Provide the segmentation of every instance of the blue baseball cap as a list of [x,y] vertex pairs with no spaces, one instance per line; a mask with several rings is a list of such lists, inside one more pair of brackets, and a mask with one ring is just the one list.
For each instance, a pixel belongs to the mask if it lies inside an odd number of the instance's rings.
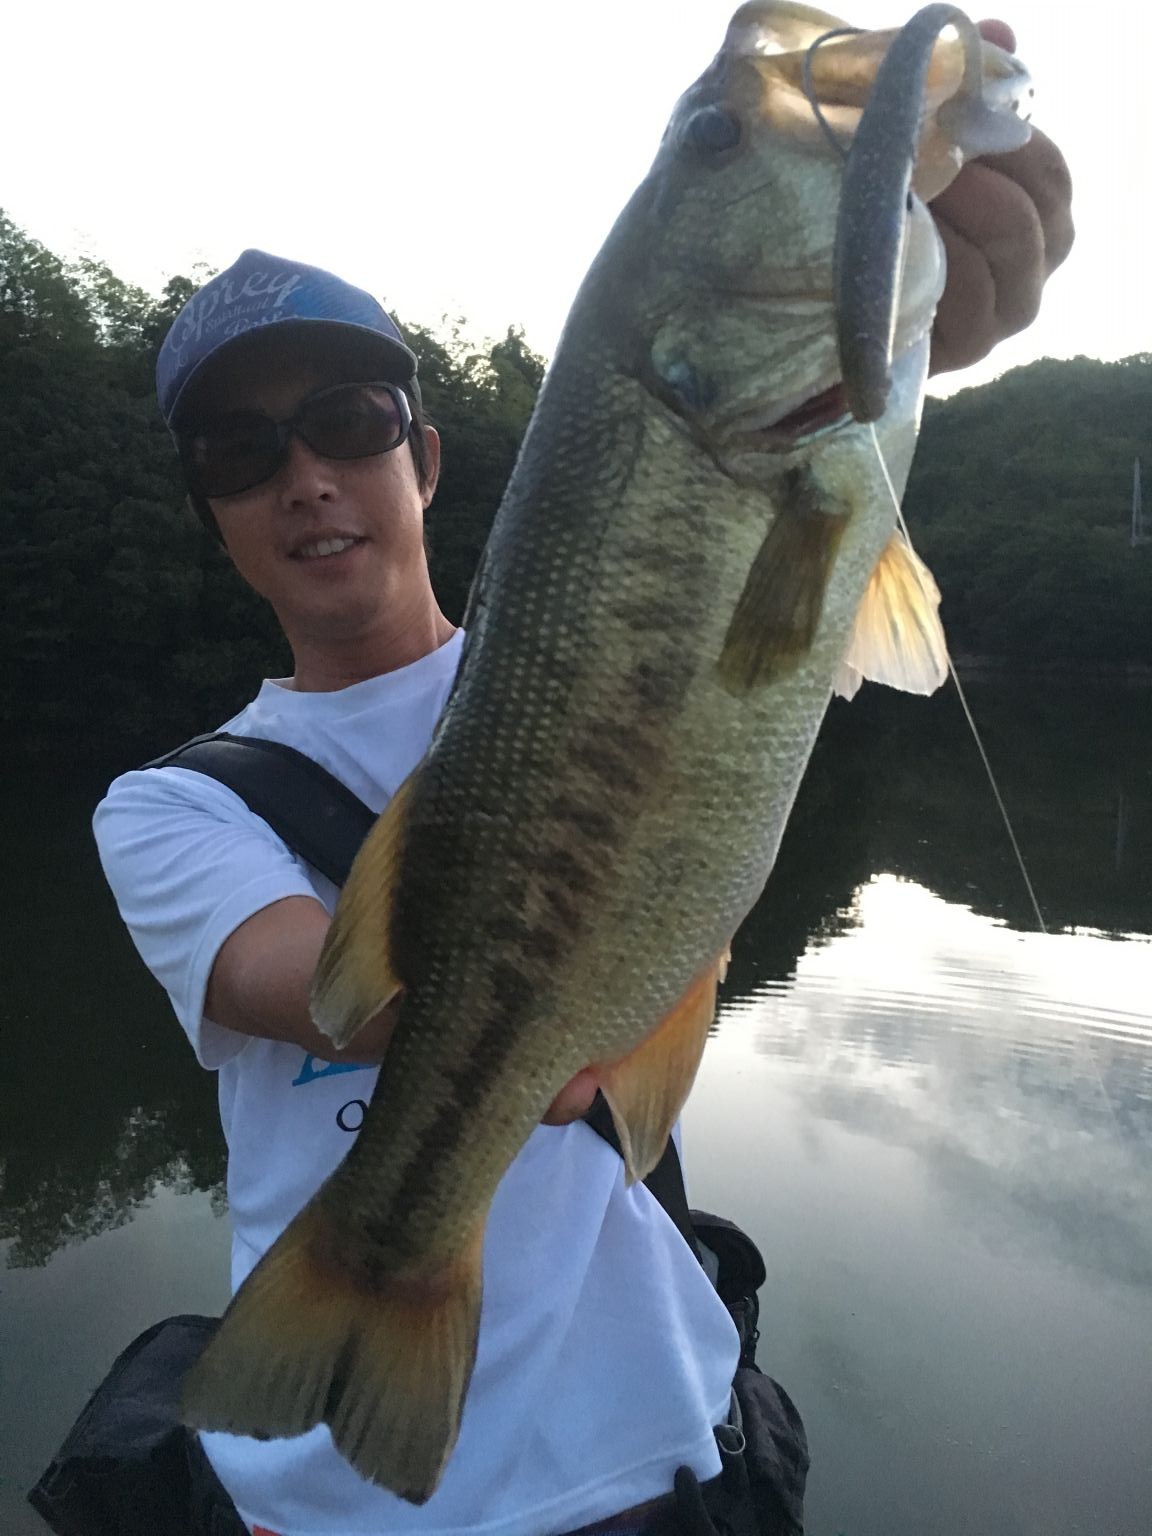
[[290,322],[341,327],[379,342],[384,377],[409,388],[419,401],[416,357],[405,343],[398,327],[372,295],[319,268],[281,258],[256,249],[248,249],[229,268],[216,275],[187,302],[174,321],[162,345],[157,362],[156,377],[160,409],[170,427],[188,387],[207,362],[235,340],[269,324]]

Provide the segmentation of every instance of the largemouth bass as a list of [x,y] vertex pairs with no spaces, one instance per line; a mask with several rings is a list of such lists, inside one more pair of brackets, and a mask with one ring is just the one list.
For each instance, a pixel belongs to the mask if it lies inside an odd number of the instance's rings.
[[[476,1349],[484,1223],[497,1184],[562,1085],[591,1066],[613,1113],[631,1180],[654,1166],[693,1081],[713,1014],[718,974],[733,934],[762,891],[835,682],[848,692],[862,675],[924,693],[944,680],[945,652],[933,582],[900,535],[869,420],[900,489],[912,458],[943,253],[922,198],[940,191],[969,153],[1021,143],[1025,72],[947,6],[895,33],[840,34],[837,19],[797,4],[754,3],[736,13],[719,56],[677,105],[650,173],[628,204],[578,293],[473,587],[462,668],[427,758],[384,813],[361,853],[339,906],[316,980],[315,1018],[341,1044],[396,995],[401,1015],[353,1150],[243,1284],[186,1390],[186,1416],[199,1427],[265,1436],[299,1434],[322,1420],[360,1473],[418,1504],[434,1492],[455,1442]],[[959,35],[935,41],[953,18]]]

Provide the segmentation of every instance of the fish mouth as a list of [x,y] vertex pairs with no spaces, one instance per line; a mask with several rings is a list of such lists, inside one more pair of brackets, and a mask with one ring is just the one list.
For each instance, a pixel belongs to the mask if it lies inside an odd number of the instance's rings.
[[722,438],[724,452],[788,452],[819,438],[852,425],[854,421],[842,381],[836,380],[812,393],[792,397],[761,412],[745,414],[732,422]]
[[783,445],[796,446],[831,431],[850,424],[853,420],[843,382],[836,382],[811,396],[772,424],[768,431],[774,437],[778,437]]

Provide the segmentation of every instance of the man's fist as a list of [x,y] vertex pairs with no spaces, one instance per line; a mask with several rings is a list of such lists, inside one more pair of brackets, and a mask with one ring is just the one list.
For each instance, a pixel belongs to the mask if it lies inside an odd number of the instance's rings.
[[[1074,236],[1071,212],[1071,179],[1064,157],[1048,137],[1034,129],[1030,142],[1018,151],[971,161],[930,207],[945,246],[948,267],[946,288],[938,306],[932,341],[930,372],[937,373],[966,367],[982,359],[1003,339],[1027,327],[1037,315],[1045,281],[1068,255]],[[1014,52],[1015,36],[1005,22],[990,20],[979,23],[983,37]]]

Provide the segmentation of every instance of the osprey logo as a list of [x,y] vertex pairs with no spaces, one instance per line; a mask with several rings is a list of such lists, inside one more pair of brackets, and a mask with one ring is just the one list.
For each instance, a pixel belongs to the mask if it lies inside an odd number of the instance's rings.
[[179,320],[179,334],[173,333],[168,340],[179,368],[185,348],[201,341],[204,336],[222,327],[231,335],[255,325],[268,323],[282,317],[276,313],[304,279],[298,271],[257,271],[249,272],[242,280],[229,277],[211,285],[190,300]]
[[[297,1076],[291,1082],[292,1087],[302,1086],[312,1082],[351,1072],[376,1070],[370,1063],[329,1063],[310,1054],[305,1055],[303,1064]],[[360,1130],[368,1108],[368,1100],[356,1097],[343,1104],[337,1109],[335,1117],[336,1124],[340,1130],[353,1135]]]
[[298,1075],[290,1082],[293,1087],[302,1086],[317,1080],[335,1075],[364,1070],[374,1070],[371,1063],[342,1063],[328,1062],[307,1053]]

